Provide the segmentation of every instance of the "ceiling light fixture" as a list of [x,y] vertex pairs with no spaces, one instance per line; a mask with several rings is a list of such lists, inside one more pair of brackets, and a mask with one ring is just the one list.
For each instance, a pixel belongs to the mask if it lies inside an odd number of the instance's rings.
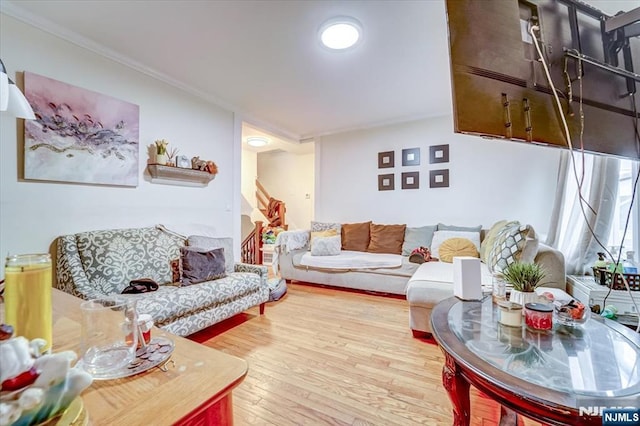
[[32,109],[29,103],[20,90],[15,84],[13,80],[9,78],[4,64],[0,58],[0,111],[6,111],[13,116],[26,119],[34,119],[36,118]]
[[270,142],[267,138],[258,136],[253,136],[255,137],[248,137],[246,140],[248,145],[252,146],[253,147],[261,147],[266,145]]
[[356,19],[349,17],[337,17],[327,20],[321,27],[319,33],[322,44],[326,47],[333,50],[344,50],[352,47],[358,43],[362,37],[362,26]]

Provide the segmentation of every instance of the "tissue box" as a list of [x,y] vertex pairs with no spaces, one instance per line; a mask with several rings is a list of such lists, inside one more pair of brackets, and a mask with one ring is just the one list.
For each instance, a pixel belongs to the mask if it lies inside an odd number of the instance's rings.
[[454,273],[453,278],[453,291],[455,296],[463,300],[481,300],[482,294],[480,259],[473,257],[453,257],[453,264]]

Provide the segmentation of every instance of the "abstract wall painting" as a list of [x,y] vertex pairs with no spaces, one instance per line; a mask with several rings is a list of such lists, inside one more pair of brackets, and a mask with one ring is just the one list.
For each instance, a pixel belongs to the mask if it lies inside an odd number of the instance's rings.
[[24,76],[25,95],[34,110],[36,120],[25,120],[25,132],[24,175],[25,179],[125,186],[138,186],[139,138],[139,106],[134,104],[25,71]]

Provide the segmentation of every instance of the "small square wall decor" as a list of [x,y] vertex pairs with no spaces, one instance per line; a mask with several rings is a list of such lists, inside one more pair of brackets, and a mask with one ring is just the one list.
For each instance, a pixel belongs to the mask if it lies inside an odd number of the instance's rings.
[[402,189],[419,189],[419,172],[403,172],[401,176],[402,178]]
[[412,148],[408,149],[402,149],[402,166],[413,166],[420,165],[420,148]]
[[394,167],[394,151],[387,151],[385,152],[379,152],[378,155],[378,168],[390,168]]
[[449,169],[443,169],[439,170],[430,170],[430,188],[440,188],[449,187]]
[[448,143],[443,145],[436,145],[430,146],[430,164],[437,163],[444,163],[449,162],[449,147]]
[[381,175],[378,175],[378,191],[394,190],[394,174],[385,174]]

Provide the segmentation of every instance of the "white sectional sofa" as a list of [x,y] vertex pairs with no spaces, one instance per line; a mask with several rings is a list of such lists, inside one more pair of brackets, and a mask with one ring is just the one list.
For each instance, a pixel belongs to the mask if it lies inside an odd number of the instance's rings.
[[[349,267],[342,266],[337,268],[308,265],[310,256],[309,247],[309,230],[289,231],[281,233],[276,244],[275,266],[281,277],[289,281],[295,281],[375,292],[402,295],[406,295],[410,309],[410,326],[416,337],[431,333],[430,320],[431,309],[440,301],[453,295],[452,285],[453,281],[453,264],[444,262],[429,262],[418,264],[409,262],[409,257],[396,254],[387,256],[396,256],[398,260],[396,267],[364,267],[360,264]],[[535,240],[534,251],[526,254],[536,263],[540,264],[545,268],[546,276],[543,282],[544,286],[564,290],[566,286],[564,259],[562,253]],[[492,275],[486,263],[481,262],[482,286],[491,287]],[[495,237],[494,225],[491,230],[481,230],[479,239],[483,242],[488,234]],[[376,253],[361,253],[365,257],[370,256],[375,257]]]

